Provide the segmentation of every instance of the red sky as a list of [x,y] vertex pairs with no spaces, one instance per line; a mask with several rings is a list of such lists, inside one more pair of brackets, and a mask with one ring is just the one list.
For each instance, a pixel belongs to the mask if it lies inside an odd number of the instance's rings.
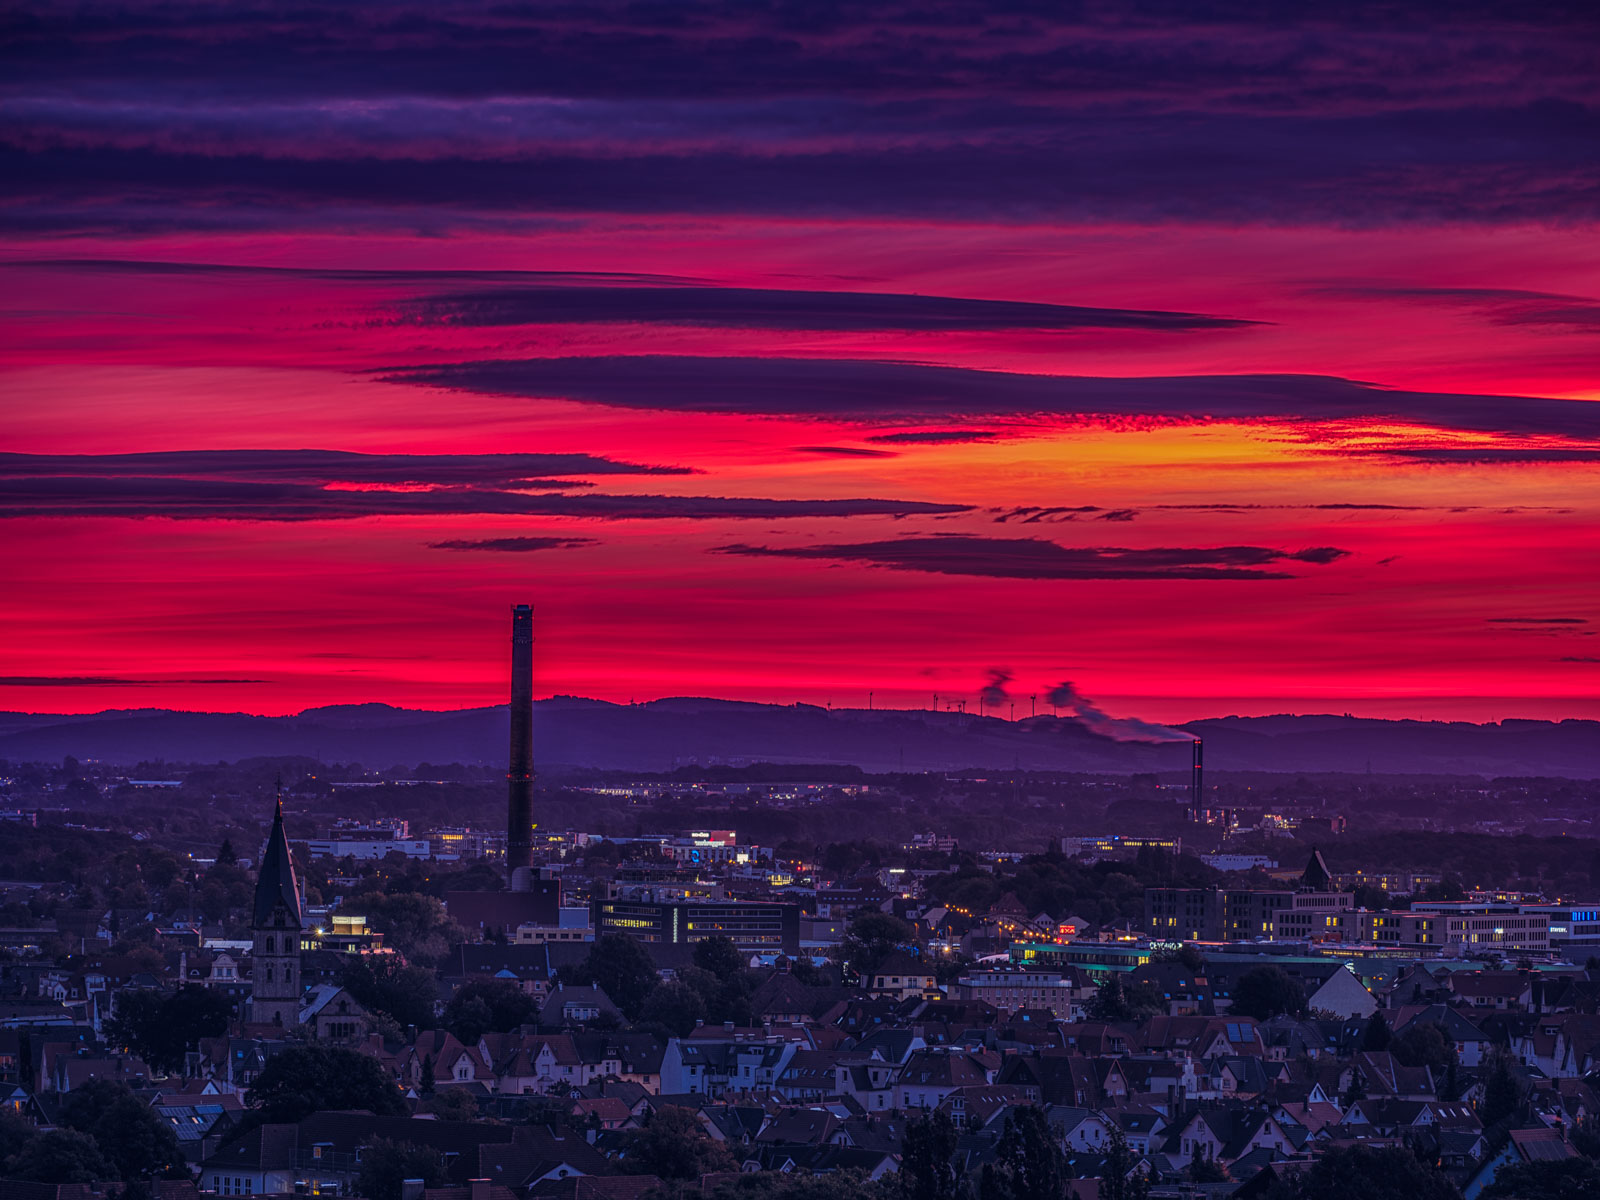
[[[1600,256],[1592,163],[1570,152],[1594,101],[1583,72],[1513,70],[1462,82],[1474,35],[1535,59],[1571,32],[1484,20],[1464,30],[1318,31],[1338,51],[1291,71],[1247,22],[1208,28],[1215,59],[1203,87],[1156,49],[1131,95],[1082,64],[1019,98],[1004,70],[953,91],[909,24],[897,32],[922,57],[892,77],[843,31],[797,35],[787,68],[685,82],[635,46],[598,83],[577,74],[474,86],[446,69],[493,52],[440,31],[437,64],[395,83],[380,40],[346,49],[363,67],[344,96],[238,48],[235,80],[185,28],[111,61],[118,32],[44,23],[34,68],[0,91],[13,184],[0,213],[0,539],[0,709],[67,712],[151,706],[272,713],[369,700],[440,709],[503,699],[508,605],[536,605],[540,690],[621,700],[683,694],[892,706],[968,700],[1000,669],[1019,710],[1065,678],[1112,711],[1160,720],[1285,711],[1460,719],[1600,717]],[[1365,108],[1325,99],[1395,56],[1433,64],[1418,83],[1387,82]],[[1040,182],[1067,130],[1086,165],[1071,188]],[[1123,27],[1053,30],[1062,47],[1140,36]],[[1265,115],[1230,88],[1230,72],[1283,108]],[[1252,47],[1303,90],[1272,92]],[[1120,129],[1148,160],[1103,160]],[[1484,122],[1521,137],[1479,145]],[[939,187],[915,182],[937,154]]]

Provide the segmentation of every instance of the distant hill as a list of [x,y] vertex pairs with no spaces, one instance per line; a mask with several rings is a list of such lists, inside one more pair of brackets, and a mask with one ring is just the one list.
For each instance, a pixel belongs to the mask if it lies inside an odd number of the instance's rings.
[[[1019,721],[917,710],[829,710],[807,705],[780,706],[695,698],[671,698],[631,706],[560,696],[535,704],[536,757],[539,764],[659,772],[688,764],[769,762],[801,764],[848,763],[870,770],[1032,769],[1111,773],[1182,769],[1189,761],[1188,743],[1118,742],[1094,733],[1074,719],[1045,716]],[[58,760],[67,755],[124,764],[147,760],[215,762],[262,756],[304,756],[381,768],[422,762],[492,764],[505,761],[509,718],[504,706],[437,712],[368,705],[315,708],[287,718],[145,709],[75,715],[0,713],[0,759]],[[1285,772],[1356,772],[1600,778],[1600,721],[1508,721],[1486,724],[1376,720],[1323,715],[1206,719],[1179,727],[1204,739],[1209,769]]]

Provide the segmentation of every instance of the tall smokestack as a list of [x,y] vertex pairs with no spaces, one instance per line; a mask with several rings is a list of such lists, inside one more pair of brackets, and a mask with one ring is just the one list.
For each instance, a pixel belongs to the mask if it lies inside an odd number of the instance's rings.
[[516,605],[512,611],[510,729],[506,866],[508,876],[518,868],[531,866],[533,819],[532,802],[533,780],[532,723],[533,683],[533,614],[531,605]]
[[1196,738],[1193,743],[1190,792],[1191,790],[1190,802],[1193,813],[1193,819],[1198,820],[1203,809],[1203,743],[1201,739]]

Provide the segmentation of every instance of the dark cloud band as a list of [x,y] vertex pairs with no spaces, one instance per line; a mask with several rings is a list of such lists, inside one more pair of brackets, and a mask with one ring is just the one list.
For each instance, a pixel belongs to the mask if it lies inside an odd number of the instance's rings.
[[501,485],[570,487],[572,478],[601,475],[685,475],[695,473],[690,468],[640,465],[586,454],[371,454],[315,449],[242,449],[228,450],[170,451],[95,455],[39,455],[0,452],[0,479],[57,476],[124,478],[141,476],[363,484]]
[[692,496],[585,494],[531,494],[472,487],[449,487],[424,490],[328,489],[308,484],[150,477],[120,478],[64,477],[0,479],[0,518],[43,517],[146,517],[256,521],[339,520],[374,516],[519,515],[621,520],[687,519],[694,520],[941,514],[969,511],[970,506],[880,499],[781,499]]
[[499,395],[556,398],[634,409],[827,417],[873,421],[970,418],[1019,415],[1083,418],[1110,416],[1187,420],[1279,420],[1322,421],[1374,418],[1403,419],[1437,427],[1476,431],[1600,438],[1600,403],[1572,400],[1405,391],[1322,375],[1261,375],[1112,378],[1044,376],[903,363],[830,359],[663,356],[597,356],[483,361],[413,367],[387,373],[387,380]]
[[557,549],[582,548],[598,544],[597,539],[581,537],[538,537],[527,536],[484,539],[455,539],[429,543],[429,548],[456,551],[486,551],[506,553],[523,553]]
[[961,535],[937,535],[860,543],[787,547],[735,544],[717,548],[719,553],[740,556],[822,560],[938,574],[1040,580],[1093,580],[1172,579],[1195,580],[1265,580],[1293,578],[1289,571],[1263,569],[1291,561],[1326,565],[1348,555],[1347,551],[1327,546],[1294,552],[1247,546],[1207,548],[1069,548],[1043,539],[1006,539]]
[[881,293],[810,291],[725,287],[545,286],[534,288],[502,288],[429,296],[401,305],[402,315],[422,323],[467,326],[590,322],[651,323],[767,330],[905,331],[909,332],[1115,329],[1160,332],[1185,332],[1246,327],[1257,322],[1170,311],[1086,307],[1043,303]]

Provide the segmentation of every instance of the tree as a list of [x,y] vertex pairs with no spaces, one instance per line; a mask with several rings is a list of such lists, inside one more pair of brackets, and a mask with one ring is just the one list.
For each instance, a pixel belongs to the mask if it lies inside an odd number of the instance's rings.
[[1390,1029],[1381,1012],[1374,1012],[1365,1028],[1359,1049],[1364,1052],[1384,1051],[1389,1045],[1392,1037]]
[[257,1109],[263,1121],[274,1123],[294,1123],[319,1110],[366,1110],[379,1115],[402,1116],[408,1113],[399,1091],[375,1059],[348,1049],[312,1045],[289,1048],[273,1056],[246,1095],[247,1102]]
[[696,943],[693,952],[693,963],[697,967],[720,979],[729,979],[739,974],[747,968],[748,960],[729,937],[718,935]]
[[1523,1089],[1513,1069],[1511,1055],[1502,1048],[1497,1048],[1492,1054],[1489,1069],[1484,1078],[1482,1099],[1479,1110],[1479,1118],[1486,1128],[1512,1116],[1521,1105]]
[[448,1181],[438,1150],[412,1143],[377,1139],[362,1149],[360,1170],[355,1192],[368,1200],[400,1200],[403,1182],[408,1179],[421,1179],[425,1187],[440,1187]]
[[453,945],[465,940],[465,930],[449,917],[442,903],[435,897],[415,892],[388,894],[369,892],[357,895],[346,902],[342,911],[365,914],[374,930],[383,934],[387,944],[411,962],[431,966],[443,960]]
[[0,1110],[0,1169],[3,1169],[7,1160],[22,1150],[25,1145],[39,1135],[36,1126],[7,1107]]
[[665,1180],[691,1180],[713,1172],[737,1170],[737,1163],[726,1147],[710,1138],[700,1126],[693,1111],[679,1106],[665,1106],[653,1113],[648,1122],[632,1139],[625,1160],[630,1170],[642,1174],[653,1174]]
[[1283,1193],[1298,1200],[1458,1200],[1460,1193],[1444,1174],[1425,1165],[1410,1151],[1394,1148],[1377,1149],[1358,1145],[1347,1149],[1329,1149],[1311,1169],[1287,1186]]
[[1260,966],[1244,972],[1234,989],[1230,1012],[1264,1021],[1281,1014],[1299,1015],[1304,1010],[1305,998],[1300,985],[1278,966]]
[[1149,1180],[1142,1171],[1136,1171],[1137,1158],[1133,1153],[1120,1126],[1113,1124],[1098,1193],[1101,1200],[1146,1200],[1149,1190]]
[[691,1194],[704,1200],[865,1200],[872,1197],[888,1197],[892,1194],[884,1185],[872,1183],[861,1171],[846,1170],[812,1175],[775,1171],[741,1172],[734,1177],[720,1180],[708,1191],[696,1190]]
[[425,1096],[430,1095],[435,1091],[436,1083],[434,1061],[431,1053],[426,1053],[422,1062],[419,1074],[419,1092]]
[[700,993],[684,982],[674,980],[660,982],[647,997],[641,1013],[641,1020],[646,1023],[659,1025],[672,1035],[687,1036],[695,1027],[697,1020],[703,1019],[706,1009]]
[[238,857],[229,839],[225,837],[222,842],[215,859],[216,863],[227,865],[237,865]]
[[492,1030],[494,1023],[493,1015],[488,1003],[481,995],[469,995],[453,998],[442,1016],[442,1024],[465,1046],[475,1046],[483,1035]]
[[13,1157],[6,1168],[8,1176],[15,1179],[57,1184],[97,1182],[115,1177],[115,1170],[89,1135],[75,1129],[56,1129],[33,1138]]
[[122,992],[117,996],[117,1014],[108,1025],[107,1036],[115,1044],[124,1046],[158,1071],[171,1072],[182,1069],[187,1051],[197,1050],[201,1039],[222,1036],[227,1030],[233,1007],[221,994],[198,984],[186,984],[164,998],[153,992]]
[[1479,1194],[1481,1200],[1600,1200],[1600,1167],[1587,1158],[1580,1157],[1556,1161],[1541,1161],[1503,1165],[1496,1173],[1491,1184]]
[[1100,987],[1096,995],[1087,1006],[1086,1014],[1092,1021],[1113,1022],[1141,1021],[1161,1011],[1162,1005],[1150,984],[1126,986],[1120,976],[1111,975]]
[[1453,1057],[1446,1069],[1445,1081],[1439,1087],[1439,1099],[1446,1101],[1454,1101],[1460,1098],[1462,1088],[1460,1082],[1457,1062]]
[[1388,1050],[1403,1065],[1409,1067],[1427,1066],[1436,1070],[1445,1070],[1457,1060],[1454,1045],[1442,1026],[1433,1022],[1411,1024],[1392,1038]]
[[869,975],[894,952],[912,941],[913,931],[910,925],[891,914],[870,910],[858,913],[852,920],[841,943],[843,959],[864,978]]
[[898,1179],[903,1200],[954,1200],[958,1193],[959,1176],[953,1161],[960,1133],[945,1110],[939,1109],[922,1115],[907,1124],[902,1145],[902,1159]]
[[135,1096],[127,1086],[115,1081],[93,1080],[67,1093],[60,1109],[60,1124],[91,1136],[99,1150],[113,1168],[116,1178],[128,1181],[163,1174],[175,1174],[183,1170],[183,1158],[173,1128],[146,1103]]
[[597,984],[630,1020],[638,1016],[650,991],[654,988],[658,978],[654,963],[641,943],[627,934],[611,933],[598,938],[582,963],[566,972],[567,982],[582,985]]
[[1384,889],[1371,885],[1360,885],[1353,890],[1353,905],[1358,909],[1387,910],[1397,906]]
[[1003,1133],[997,1147],[996,1161],[984,1167],[981,1191],[984,1200],[1057,1200],[1065,1194],[1066,1167],[1063,1154],[1043,1110],[1036,1106],[1012,1106],[1007,1114]]
[[371,1011],[389,1014],[399,1025],[426,1029],[434,1025],[437,1000],[436,976],[433,971],[425,967],[407,965],[398,955],[363,955],[350,955],[341,972],[341,983],[355,1000]]
[[465,1088],[457,1087],[448,1087],[435,1094],[428,1104],[427,1108],[429,1112],[443,1120],[460,1121],[475,1121],[478,1116],[478,1104],[471,1092]]
[[1344,1092],[1340,1095],[1338,1106],[1343,1112],[1348,1112],[1350,1107],[1366,1097],[1365,1082],[1361,1071],[1352,1065],[1350,1081]]
[[536,1020],[538,1008],[533,998],[509,979],[469,979],[457,989],[441,1014],[440,1023],[449,1030],[466,1046],[475,1046],[485,1032],[508,1032]]
[[692,965],[679,972],[679,979],[697,994],[704,1010],[704,1019],[710,1023],[732,1022],[737,1026],[749,1025],[754,1021],[750,1003],[752,971],[742,969],[724,978]]

